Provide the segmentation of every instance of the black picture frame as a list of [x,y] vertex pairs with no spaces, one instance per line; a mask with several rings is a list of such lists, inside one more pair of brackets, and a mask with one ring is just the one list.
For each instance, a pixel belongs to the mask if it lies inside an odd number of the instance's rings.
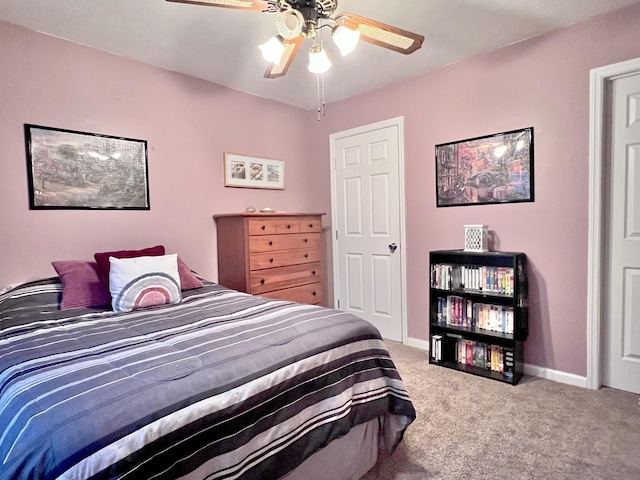
[[522,202],[534,202],[534,131],[533,126],[520,129],[452,142],[435,145],[436,167],[436,195],[437,207],[444,207]]
[[147,141],[142,140],[28,124],[24,124],[29,190],[30,209],[49,209],[150,210],[148,172]]

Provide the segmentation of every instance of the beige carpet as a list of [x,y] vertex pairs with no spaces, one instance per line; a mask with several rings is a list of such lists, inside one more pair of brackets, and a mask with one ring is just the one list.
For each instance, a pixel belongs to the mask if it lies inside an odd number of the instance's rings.
[[593,391],[533,377],[524,377],[516,387],[429,364],[426,352],[394,342],[387,342],[391,355],[401,374],[417,411],[417,419],[408,428],[403,441],[394,454],[383,456],[363,480],[480,479],[595,479],[640,480],[640,408],[638,395],[607,388]]

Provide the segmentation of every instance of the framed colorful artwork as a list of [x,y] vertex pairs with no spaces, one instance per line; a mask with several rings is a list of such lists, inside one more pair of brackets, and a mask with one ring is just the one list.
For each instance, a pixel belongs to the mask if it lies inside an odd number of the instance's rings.
[[534,185],[533,164],[534,160],[533,127],[522,129],[436,145],[435,149],[436,159],[436,189],[437,207],[519,202],[534,202]]

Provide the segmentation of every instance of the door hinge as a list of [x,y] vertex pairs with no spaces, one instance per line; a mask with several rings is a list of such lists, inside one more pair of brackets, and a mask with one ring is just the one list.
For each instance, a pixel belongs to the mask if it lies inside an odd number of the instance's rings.
[[337,302],[337,308],[340,309],[340,299],[338,299]]
[[336,230],[335,233],[335,239],[338,240],[338,230]]

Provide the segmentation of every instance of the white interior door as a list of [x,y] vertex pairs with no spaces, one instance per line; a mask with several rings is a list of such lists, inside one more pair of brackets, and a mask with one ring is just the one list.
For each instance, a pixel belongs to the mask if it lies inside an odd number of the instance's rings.
[[402,118],[331,135],[331,142],[334,171],[332,176],[334,245],[334,303],[337,308],[361,316],[376,326],[384,338],[397,341],[403,341],[405,301],[404,286],[404,208],[401,172],[403,159],[402,148]]
[[608,92],[611,103],[611,126],[607,216],[609,220],[608,253],[605,259],[605,279],[606,291],[603,348],[603,385],[640,394],[640,74],[615,79],[610,83]]

